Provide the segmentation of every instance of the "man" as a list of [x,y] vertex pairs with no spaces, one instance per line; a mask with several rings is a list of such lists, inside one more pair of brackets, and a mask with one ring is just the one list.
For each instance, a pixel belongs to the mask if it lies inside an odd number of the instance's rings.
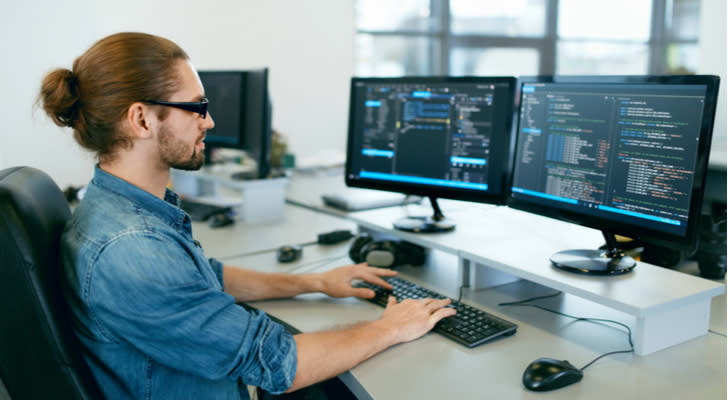
[[411,341],[425,334],[441,319],[455,313],[444,300],[397,301],[391,298],[380,319],[333,331],[292,335],[261,312],[249,312],[235,302],[292,296],[317,291],[336,297],[372,297],[372,290],[352,288],[352,279],[360,279],[390,288],[382,278],[396,272],[356,264],[321,273],[304,275],[267,274],[223,265],[217,260],[207,259],[192,234],[189,216],[177,206],[178,196],[166,188],[172,168],[196,170],[202,166],[205,132],[214,126],[199,78],[184,51],[167,39],[140,33],[119,33],[100,40],[74,62],[73,70],[58,69],[45,76],[39,97],[45,111],[58,125],[72,127],[77,141],[98,155],[95,173],[62,238],[64,286],[74,317],[74,328],[84,347],[84,356],[104,393],[110,398],[190,398],[239,399],[248,397],[246,385],[255,385],[273,393],[290,392],[340,374],[394,344]]

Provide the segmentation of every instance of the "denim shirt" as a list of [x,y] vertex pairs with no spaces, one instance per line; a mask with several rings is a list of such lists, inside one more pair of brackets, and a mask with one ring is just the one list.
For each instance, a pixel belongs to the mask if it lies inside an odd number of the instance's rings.
[[223,292],[223,266],[219,261],[206,258],[200,245],[193,238],[189,216],[177,206],[179,196],[167,189],[164,201],[135,186],[97,168],[82,201],[77,207],[62,236],[63,280],[66,297],[72,309],[74,329],[82,344],[85,358],[100,387],[109,399],[249,399],[246,384],[258,386],[272,393],[281,393],[291,386],[297,367],[296,344],[290,333],[261,312],[249,311],[236,304],[232,296]]

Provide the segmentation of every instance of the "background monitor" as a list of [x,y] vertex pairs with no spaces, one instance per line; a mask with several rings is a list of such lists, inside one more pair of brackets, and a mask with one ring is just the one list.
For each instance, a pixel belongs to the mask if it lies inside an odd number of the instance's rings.
[[351,85],[347,155],[345,179],[348,186],[384,190],[429,197],[435,214],[426,218],[410,218],[395,222],[395,227],[410,231],[438,231],[454,229],[453,222],[445,219],[436,202],[437,197],[498,204],[504,204],[506,197],[506,177],[514,104],[516,79],[512,77],[400,77],[396,78],[352,78]]
[[207,98],[210,102],[208,109],[215,122],[215,127],[207,132],[205,142],[206,160],[210,163],[212,153],[217,148],[228,148],[244,150],[257,164],[257,178],[269,177],[271,170],[272,122],[272,106],[268,89],[268,70],[266,68],[255,70],[225,71],[198,71]]
[[622,257],[613,234],[619,234],[648,243],[676,248],[695,248],[716,103],[719,78],[714,76],[615,76],[567,77],[552,76],[523,79],[520,88],[520,108],[509,206],[601,230],[607,242],[607,251],[589,250],[574,250],[556,253],[551,260],[555,266],[574,272],[612,274],[628,272],[635,264],[631,258]]

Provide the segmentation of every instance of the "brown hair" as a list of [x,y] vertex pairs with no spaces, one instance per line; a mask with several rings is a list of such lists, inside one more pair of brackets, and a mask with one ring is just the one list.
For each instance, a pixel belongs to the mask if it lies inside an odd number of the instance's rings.
[[[56,69],[47,74],[42,83],[39,99],[45,111],[58,126],[73,128],[75,140],[82,146],[97,153],[99,160],[109,160],[118,146],[130,148],[133,142],[116,128],[132,103],[148,99],[165,100],[178,89],[179,84],[175,66],[178,61],[188,59],[187,54],[178,46],[168,39],[144,33],[125,32],[112,35],[100,40],[74,61],[72,70],[62,68]],[[166,109],[160,108],[160,117],[164,117]]]

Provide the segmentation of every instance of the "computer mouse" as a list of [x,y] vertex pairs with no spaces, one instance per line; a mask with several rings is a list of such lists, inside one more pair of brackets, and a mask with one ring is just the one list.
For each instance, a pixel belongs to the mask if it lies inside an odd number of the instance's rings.
[[573,384],[581,380],[583,376],[582,371],[575,367],[568,361],[549,358],[539,358],[531,363],[524,372],[522,382],[527,389],[534,391],[547,391],[556,389]]
[[227,226],[232,224],[235,222],[234,218],[226,213],[218,213],[208,218],[208,226],[211,228],[218,228]]
[[297,245],[284,245],[279,247],[277,251],[277,260],[282,263],[286,263],[295,261],[301,257],[302,253],[302,247]]

